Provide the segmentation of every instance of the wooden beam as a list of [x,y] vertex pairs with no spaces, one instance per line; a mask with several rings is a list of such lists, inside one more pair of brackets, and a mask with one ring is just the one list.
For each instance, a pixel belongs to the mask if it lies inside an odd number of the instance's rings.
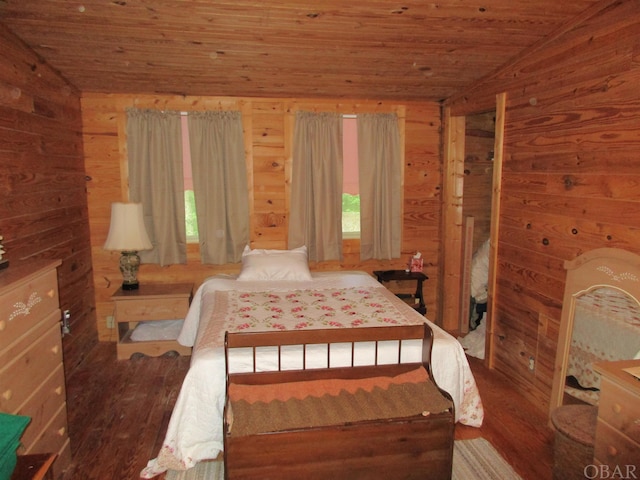
[[460,301],[462,258],[462,211],[464,168],[465,136],[465,116],[452,117],[449,107],[444,112],[445,139],[444,143],[443,204],[442,248],[443,256],[442,263],[443,267],[442,290],[441,326],[447,331],[457,331],[460,312]]
[[494,324],[492,315],[495,310],[495,293],[497,277],[498,242],[500,219],[502,170],[506,103],[506,93],[501,93],[496,96],[496,116],[494,152],[492,210],[490,233],[488,293],[486,323],[485,360],[489,368],[493,368],[494,360],[494,337],[493,330]]

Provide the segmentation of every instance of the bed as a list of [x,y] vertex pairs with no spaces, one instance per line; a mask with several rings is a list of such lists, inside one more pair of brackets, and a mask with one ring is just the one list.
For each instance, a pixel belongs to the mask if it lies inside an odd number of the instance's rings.
[[[202,460],[216,458],[223,449],[223,413],[225,398],[224,332],[315,329],[348,327],[423,324],[425,318],[394,295],[366,272],[327,272],[309,273],[306,264],[306,249],[286,251],[250,250],[243,255],[243,267],[239,276],[218,275],[205,281],[197,290],[178,340],[184,346],[193,346],[191,364],[176,402],[163,444],[157,458],[151,460],[141,474],[141,478],[151,478],[169,469],[186,470]],[[456,339],[431,322],[426,320],[433,332],[432,365],[433,375],[438,386],[450,394],[455,406],[455,420],[469,426],[480,427],[484,414],[478,390],[463,349]],[[422,344],[418,342],[407,350],[407,362],[419,361]],[[280,272],[286,266],[286,275]]]

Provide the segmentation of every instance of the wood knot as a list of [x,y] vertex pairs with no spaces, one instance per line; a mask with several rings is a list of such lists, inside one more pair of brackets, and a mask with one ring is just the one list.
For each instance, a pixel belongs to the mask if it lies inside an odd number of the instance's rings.
[[570,176],[564,176],[563,179],[563,181],[566,190],[572,189],[575,184],[575,180]]

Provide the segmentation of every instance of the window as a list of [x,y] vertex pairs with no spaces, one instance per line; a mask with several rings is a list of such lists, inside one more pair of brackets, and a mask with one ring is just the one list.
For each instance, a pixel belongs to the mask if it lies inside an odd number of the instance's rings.
[[[290,195],[289,244],[293,246],[309,245],[309,258],[313,261],[342,259],[343,240],[348,234],[342,232],[342,199],[344,175],[344,144],[351,145],[350,141],[344,142],[344,115],[336,112],[312,112],[299,110],[295,114],[295,124],[292,147],[292,175]],[[401,249],[402,211],[402,153],[399,120],[397,113],[358,113],[357,118],[357,163],[363,166],[358,168],[358,195],[360,199],[360,208],[353,208],[360,213],[360,232],[352,235],[360,239],[360,255],[362,260],[399,258]],[[347,172],[347,180],[355,176]],[[347,135],[355,130],[347,128]]]
[[[131,108],[127,110],[127,148],[129,156],[129,185],[131,199],[144,202],[146,218],[155,248],[146,253],[150,262],[166,265],[187,262],[186,233],[188,224],[192,240],[196,230],[196,216],[190,191],[193,191],[197,212],[197,240],[202,263],[221,264],[240,261],[242,252],[248,241],[249,223],[248,190],[241,111],[207,111],[183,113],[174,111],[140,110]],[[185,208],[185,189],[189,192],[186,196],[188,204]],[[181,223],[174,223],[177,217]],[[218,173],[222,168],[224,175]]]
[[183,165],[184,187],[185,209],[185,220],[187,243],[198,243],[198,230],[193,181],[190,147],[188,128],[188,117],[184,113],[181,118],[182,135]]
[[357,119],[355,115],[345,115],[343,118],[343,167],[342,212],[342,226],[343,238],[359,238],[360,234],[360,199],[359,192],[357,126]]

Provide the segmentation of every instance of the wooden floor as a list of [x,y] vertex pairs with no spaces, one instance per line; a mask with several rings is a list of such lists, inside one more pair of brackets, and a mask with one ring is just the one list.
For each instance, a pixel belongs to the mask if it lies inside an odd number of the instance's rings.
[[[149,460],[157,455],[182,381],[189,365],[189,357],[145,357],[132,360],[116,360],[114,344],[102,343],[93,349],[77,372],[67,380],[68,410],[73,461],[63,480],[126,480],[139,478],[139,473]],[[456,425],[456,439],[483,437],[490,441],[503,456],[524,479],[542,480],[551,478],[552,452],[552,433],[547,425],[546,416],[509,388],[509,383],[497,374],[485,368],[481,360],[469,358],[479,388],[485,409],[485,420],[481,429]]]

